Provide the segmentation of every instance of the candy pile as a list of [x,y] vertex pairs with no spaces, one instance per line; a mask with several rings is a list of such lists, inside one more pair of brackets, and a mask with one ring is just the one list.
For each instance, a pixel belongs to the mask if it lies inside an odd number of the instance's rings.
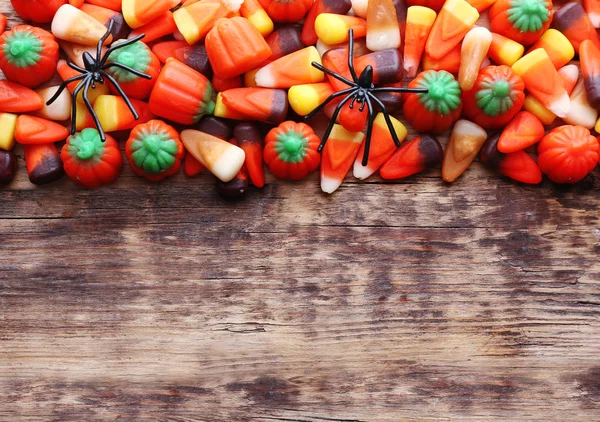
[[[51,183],[65,174],[81,187],[94,188],[115,181],[124,164],[118,141],[125,130],[127,160],[135,174],[156,182],[183,170],[191,178],[205,169],[217,177],[217,191],[228,199],[244,196],[249,186],[264,187],[264,166],[277,178],[300,180],[320,167],[322,191],[332,193],[339,187],[352,167],[355,178],[366,179],[378,171],[383,179],[402,179],[441,164],[442,180],[453,183],[477,157],[496,172],[523,183],[539,184],[544,174],[555,183],[577,183],[599,164],[600,143],[590,131],[600,132],[600,36],[600,1],[592,0],[553,3],[547,0],[42,0],[11,0],[16,12],[25,20],[42,26],[18,25],[5,32],[6,17],[0,18],[0,68],[8,80],[0,80],[0,185],[12,182],[16,169],[15,142],[23,145],[28,175],[33,184]],[[333,121],[322,140],[311,128],[312,116],[321,110]],[[408,128],[390,113],[400,116],[421,135],[407,141]],[[445,151],[435,136],[450,132]],[[403,77],[411,79],[405,93]],[[58,73],[63,85],[52,83]]]

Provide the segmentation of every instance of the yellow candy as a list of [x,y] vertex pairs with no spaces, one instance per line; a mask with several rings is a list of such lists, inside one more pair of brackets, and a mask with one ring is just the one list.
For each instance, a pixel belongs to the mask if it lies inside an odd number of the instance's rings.
[[499,65],[511,66],[523,56],[524,52],[524,46],[515,41],[501,35],[492,32],[492,43],[489,52],[490,58],[495,61]]
[[315,21],[315,31],[319,39],[321,39],[324,43],[332,45],[341,43],[348,40],[348,30],[353,27],[354,30],[354,36],[358,38],[364,36],[366,33],[366,23],[363,19],[352,16],[332,14],[328,13],[320,13]]
[[18,116],[14,114],[8,113],[0,113],[0,149],[4,150],[9,151],[14,147],[15,143],[15,130],[17,118]]
[[528,95],[525,100],[524,105],[524,109],[530,112],[536,116],[545,125],[549,125],[553,123],[556,118],[556,115],[550,111],[538,101],[534,96]]
[[333,93],[333,89],[329,82],[323,82],[321,83],[297,85],[290,88],[288,92],[288,100],[291,107],[298,115],[303,116],[307,115],[312,111]]
[[600,133],[600,117],[596,122],[595,127],[595,131],[598,133]]
[[571,43],[567,38],[567,37],[557,30],[549,28],[532,47],[531,50],[542,48],[547,52],[554,66],[558,69],[569,63],[575,57],[575,52]]

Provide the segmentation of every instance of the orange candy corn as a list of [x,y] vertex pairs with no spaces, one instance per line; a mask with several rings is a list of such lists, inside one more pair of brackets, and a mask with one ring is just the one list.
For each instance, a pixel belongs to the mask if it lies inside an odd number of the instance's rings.
[[93,119],[92,115],[85,104],[81,102],[77,101],[76,104],[76,131],[80,131],[86,128],[96,128],[94,119]]
[[355,38],[360,38],[365,36],[367,27],[364,19],[353,16],[326,13],[322,13],[315,19],[315,31],[319,39],[328,44],[332,45],[342,43],[348,41],[348,33],[349,29],[353,29]]
[[289,88],[295,85],[307,84],[320,82],[324,80],[324,73],[312,66],[312,61],[321,64],[321,59],[318,52],[314,46],[310,46],[296,52],[289,54],[274,61],[261,68],[255,75],[256,85],[260,87],[275,88]]
[[[390,131],[386,123],[383,113],[378,113],[374,121],[370,143],[368,152],[367,149],[367,142],[364,142],[361,147],[354,163],[353,172],[354,177],[362,180],[366,179],[377,171],[391,156],[397,148]],[[407,137],[407,128],[399,121],[390,115],[391,121],[399,140],[402,142]],[[364,159],[368,153],[368,162],[363,166]]]
[[478,11],[464,0],[447,0],[437,17],[426,44],[426,51],[430,57],[437,60],[445,56],[460,43],[466,34],[473,26],[479,17]]
[[[241,2],[221,2],[221,0],[203,0],[203,1],[185,5],[173,13],[173,17],[175,21],[177,28],[186,41],[191,45],[204,39],[209,32],[220,18],[231,18],[237,15]],[[227,3],[231,3],[231,8]],[[249,25],[256,29],[248,22]]]
[[475,8],[476,8],[479,13],[487,9],[494,4],[496,0],[467,0],[468,3]]
[[496,33],[492,33],[492,41],[488,52],[489,56],[496,64],[501,65],[511,66],[524,55],[524,46],[511,39]]
[[24,152],[27,170],[29,177],[31,183],[38,185],[48,184],[58,180],[65,174],[59,151],[54,143],[47,143],[45,144],[33,144],[24,146]]
[[[107,29],[104,25],[86,13],[75,7],[69,4],[65,4],[57,10],[52,21],[51,28],[52,34],[59,39],[72,42],[79,44],[95,46],[104,35]],[[109,36],[105,42],[109,43],[112,41],[112,36]]]
[[554,66],[558,69],[568,64],[573,58],[575,54],[575,51],[569,40],[561,33],[555,29],[549,28],[528,51],[532,51],[539,48],[543,48],[548,54]]
[[335,124],[331,132],[328,140],[322,152],[321,166],[320,170],[321,188],[323,192],[330,194],[337,190],[350,170],[358,154],[359,149],[366,136],[361,132],[349,132],[340,125]]
[[19,113],[35,111],[41,108],[43,104],[41,97],[34,91],[19,84],[4,80],[0,80],[0,112]]
[[122,0],[87,0],[84,2],[94,5],[99,6],[116,11],[121,12]]
[[461,64],[461,44],[458,44],[445,56],[439,59],[433,59],[425,50],[425,57],[424,55],[422,66],[424,71],[429,70],[434,70],[439,71],[444,70],[455,75],[459,73]]
[[[66,60],[59,60],[57,67],[57,72],[63,81],[64,81],[72,77],[80,75],[78,72],[68,66]],[[88,98],[91,104],[93,104],[98,96],[105,95],[109,93],[109,88],[108,84],[96,84],[96,88],[90,87],[88,94]],[[72,94],[75,90],[80,83],[76,81],[69,84],[67,88]],[[77,97],[77,102],[83,103],[83,93],[80,91]]]
[[573,125],[578,125],[590,129],[594,128],[598,117],[598,111],[589,104],[584,83],[584,79],[581,79],[575,87],[570,96],[571,104],[571,108],[567,116],[563,118],[564,122]]
[[[353,80],[348,65],[348,53],[346,48],[336,48],[328,51],[322,56],[322,63],[324,67],[344,77],[349,80]],[[343,82],[328,74],[327,76],[330,83],[336,93],[349,87]]]
[[218,94],[215,107],[214,114],[217,117],[227,118],[235,120],[243,120],[260,121],[277,125],[283,122],[287,116],[288,106],[287,95],[285,90],[265,88],[237,88],[231,90],[225,91]]
[[596,47],[600,48],[600,37],[592,24],[581,4],[577,2],[569,2],[560,8],[554,15],[552,22],[552,27],[556,29],[569,39],[575,51],[579,51],[581,43],[585,40],[589,40],[593,42]]
[[69,131],[63,126],[57,123],[42,118],[25,115],[21,115],[17,120],[15,132],[15,138],[19,144],[39,144],[52,143],[65,140],[69,135]]
[[446,148],[442,165],[442,176],[443,180],[450,183],[453,182],[464,173],[476,157],[487,138],[487,134],[485,130],[476,124],[466,120],[459,120],[453,128]]
[[122,0],[122,10],[123,16],[129,27],[136,29],[150,22],[164,13],[171,8],[171,0]]
[[250,179],[253,185],[259,188],[263,188],[265,181],[263,159],[263,153],[264,141],[256,125],[250,122],[245,122],[237,125],[234,129],[234,135],[239,147],[245,152],[245,165],[249,174]]
[[168,58],[174,58],[192,68],[208,78],[212,77],[213,73],[204,44],[196,44],[191,46],[184,41],[166,41],[154,44],[152,48],[153,53],[157,56],[162,63],[165,64]]
[[583,0],[584,7],[590,21],[595,28],[600,28],[600,0]]
[[373,84],[380,85],[395,83],[402,81],[404,71],[401,53],[398,49],[386,49],[359,56],[354,59],[354,65],[357,75],[360,75],[365,68],[369,65],[373,68]]
[[246,18],[264,37],[268,36],[274,29],[274,25],[272,20],[266,12],[258,0],[244,0],[239,11],[242,17]]
[[367,31],[366,36],[367,48],[373,51],[378,51],[386,49],[396,49],[400,47],[401,43],[401,39],[400,28],[394,4],[392,0],[369,0],[367,12]]
[[492,36],[489,30],[483,27],[475,27],[466,34],[461,47],[461,61],[458,78],[458,82],[463,90],[467,91],[472,89],[478,76],[482,63],[486,59],[490,45],[492,40]]
[[499,151],[503,153],[510,153],[522,150],[540,141],[543,137],[545,133],[542,123],[536,116],[528,111],[520,111],[515,117],[506,127],[503,131],[497,143]]
[[149,43],[167,35],[174,33],[177,29],[172,11],[168,11],[150,22],[130,32],[128,39],[134,38],[145,33],[144,42]]
[[[222,120],[211,116],[206,116],[201,119],[197,126],[198,130],[221,139],[226,140],[230,138],[231,134],[231,130],[228,124]],[[188,177],[192,177],[200,173],[205,167],[191,154],[186,154],[184,161],[184,172]]]
[[391,180],[404,178],[421,172],[438,165],[442,162],[444,153],[442,147],[439,142],[435,137],[428,135],[421,135],[402,145],[389,159],[380,169],[380,174],[383,179]]
[[214,72],[219,77],[225,79],[240,75],[258,66],[270,57],[271,49],[265,40],[255,27],[247,19],[240,17],[236,17],[229,19],[220,19],[206,37],[206,50]]
[[405,35],[404,54],[404,67],[407,77],[414,78],[417,73],[419,65],[425,49],[425,45],[437,15],[432,9],[420,6],[410,6],[407,11],[407,15]]
[[511,66],[515,73],[522,77],[526,87],[530,94],[540,101],[543,105],[559,117],[563,117],[568,114],[570,107],[570,102],[568,94],[564,87],[564,83],[550,59],[548,55],[544,49],[537,49],[527,54]]
[[582,74],[587,94],[587,98],[591,106],[595,108],[600,108],[600,51],[591,40],[586,40],[581,43],[581,46],[579,52]]
[[480,153],[480,158],[483,163],[494,170],[503,175],[523,183],[532,184],[537,184],[541,183],[543,177],[540,169],[534,160],[523,150],[505,154],[499,151],[497,147],[499,137],[496,135],[489,138],[484,145]]
[[138,100],[130,99],[133,106],[139,117],[137,121],[124,101],[120,96],[102,95],[97,98],[93,106],[102,127],[105,132],[111,132],[132,129],[139,124],[143,124],[154,118],[154,115],[150,112],[148,104]]
[[121,13],[101,6],[84,3],[78,8],[100,22],[106,27],[108,28],[112,19],[113,25],[111,33],[114,41],[115,40],[126,38],[130,31],[130,29],[127,25]]

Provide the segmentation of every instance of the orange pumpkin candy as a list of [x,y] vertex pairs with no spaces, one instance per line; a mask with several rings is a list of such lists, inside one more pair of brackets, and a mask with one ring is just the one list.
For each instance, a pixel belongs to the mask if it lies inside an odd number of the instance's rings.
[[300,21],[308,12],[312,5],[314,0],[259,0],[259,2],[274,22],[292,22],[294,23]]

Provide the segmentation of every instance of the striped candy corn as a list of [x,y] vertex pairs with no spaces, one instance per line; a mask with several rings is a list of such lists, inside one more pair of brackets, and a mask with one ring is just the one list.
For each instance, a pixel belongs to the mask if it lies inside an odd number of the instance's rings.
[[320,170],[321,188],[323,192],[330,194],[337,190],[350,170],[357,156],[359,149],[366,136],[361,132],[349,132],[340,125],[335,124],[331,132],[328,140],[322,152],[321,166]]

